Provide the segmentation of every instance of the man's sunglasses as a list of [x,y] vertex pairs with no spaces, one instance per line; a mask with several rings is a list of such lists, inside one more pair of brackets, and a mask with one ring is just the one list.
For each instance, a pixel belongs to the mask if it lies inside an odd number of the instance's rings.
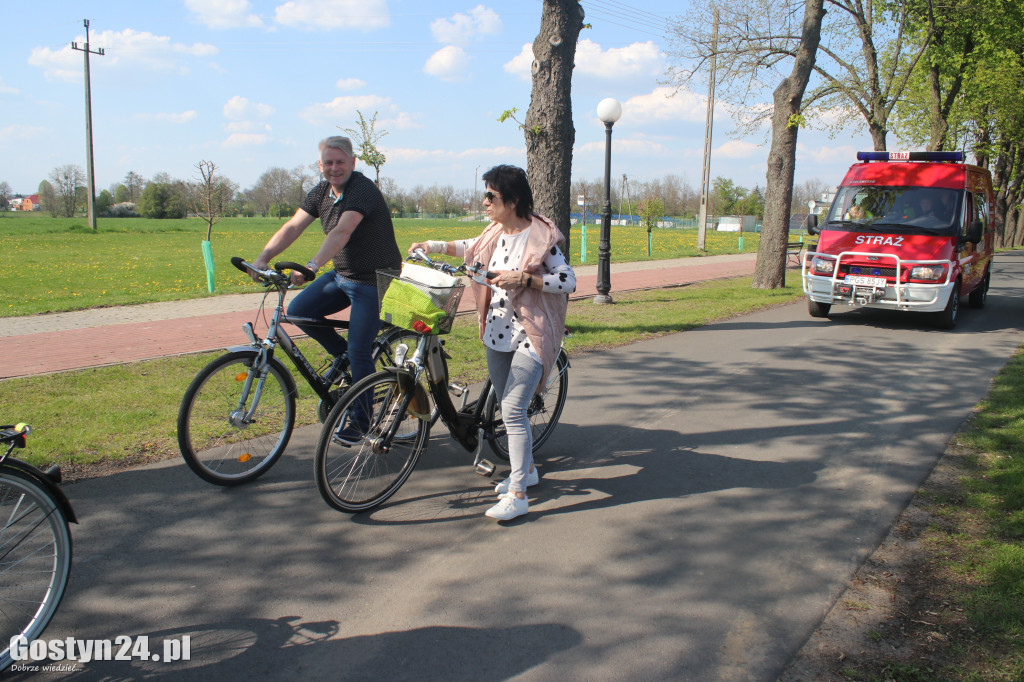
[[496,197],[500,197],[501,196],[499,192],[488,191],[483,194],[484,199],[488,201],[493,203]]

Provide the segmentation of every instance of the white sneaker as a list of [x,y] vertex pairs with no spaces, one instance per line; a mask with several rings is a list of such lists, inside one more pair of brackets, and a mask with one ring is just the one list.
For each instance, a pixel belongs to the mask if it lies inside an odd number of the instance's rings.
[[501,521],[506,521],[528,513],[528,502],[526,498],[520,499],[513,493],[508,493],[500,499],[498,503],[485,512],[485,516]]
[[[530,487],[539,484],[539,472],[536,468],[531,472],[529,472],[525,478],[525,486]],[[510,491],[510,478],[506,478],[495,486],[495,491],[499,496],[504,495]]]

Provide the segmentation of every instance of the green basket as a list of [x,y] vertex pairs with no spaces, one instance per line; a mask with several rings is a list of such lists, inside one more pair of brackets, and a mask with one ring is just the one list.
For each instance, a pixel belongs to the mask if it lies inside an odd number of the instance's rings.
[[377,272],[381,320],[395,326],[423,333],[436,334],[448,334],[451,330],[454,318],[464,287],[463,283],[453,278],[454,284],[442,286],[436,286],[401,277],[397,271],[387,271],[381,270]]

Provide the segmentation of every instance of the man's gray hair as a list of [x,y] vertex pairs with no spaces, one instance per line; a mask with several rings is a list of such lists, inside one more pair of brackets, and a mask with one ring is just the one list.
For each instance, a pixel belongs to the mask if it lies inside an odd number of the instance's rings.
[[349,138],[342,136],[331,136],[320,141],[318,151],[321,155],[326,147],[338,149],[350,157],[354,155],[352,143]]

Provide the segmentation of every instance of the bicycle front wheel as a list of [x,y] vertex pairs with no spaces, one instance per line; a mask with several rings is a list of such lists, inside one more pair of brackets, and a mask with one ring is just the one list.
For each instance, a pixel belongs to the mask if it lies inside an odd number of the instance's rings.
[[296,404],[294,380],[280,362],[272,359],[262,377],[255,366],[258,356],[256,351],[245,350],[227,354],[216,359],[200,371],[186,391],[179,412],[177,426],[179,447],[185,462],[198,476],[211,483],[226,486],[236,485],[254,480],[268,470],[284,452],[294,427]]
[[347,391],[326,420],[318,442],[315,460],[315,479],[321,495],[327,504],[338,510],[353,513],[373,509],[387,500],[401,487],[413,470],[427,439],[429,428],[426,422],[411,415],[403,406],[405,400],[394,372],[378,372],[363,379]]
[[40,637],[56,611],[63,597],[71,568],[72,542],[67,519],[61,507],[38,480],[20,471],[4,467],[0,469],[0,551],[0,635],[0,670],[6,669],[12,662],[11,639],[20,635],[29,643]]
[[[532,449],[535,453],[550,436],[558,422],[566,400],[568,387],[568,374],[569,360],[563,348],[556,358],[555,364],[543,390],[539,394],[534,395],[528,408],[528,418],[532,434]],[[508,439],[502,419],[500,401],[492,388],[488,395],[483,414],[487,420],[496,422],[494,430],[494,439],[490,441],[491,448],[496,455],[505,460],[509,459]]]

